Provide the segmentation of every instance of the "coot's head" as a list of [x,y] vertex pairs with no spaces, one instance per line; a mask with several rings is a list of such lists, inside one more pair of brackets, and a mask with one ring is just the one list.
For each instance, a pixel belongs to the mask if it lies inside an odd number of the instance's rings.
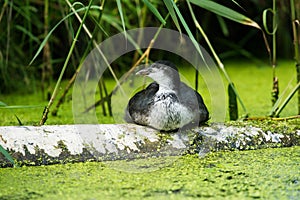
[[180,82],[178,71],[175,65],[169,61],[161,60],[153,63],[153,64],[146,68],[141,70],[136,73],[138,75],[142,75],[147,76],[151,78],[155,81],[160,85],[162,86],[169,87],[173,90],[175,86],[176,88]]

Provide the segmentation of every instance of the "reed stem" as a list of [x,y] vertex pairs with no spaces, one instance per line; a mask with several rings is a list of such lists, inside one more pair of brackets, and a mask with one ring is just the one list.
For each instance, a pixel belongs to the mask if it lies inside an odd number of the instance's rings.
[[209,40],[207,36],[197,20],[190,4],[188,0],[187,2],[188,6],[194,22],[197,29],[198,29],[205,40],[217,63],[217,64],[223,73],[231,88],[234,92],[236,94],[237,98],[241,105],[243,109],[246,114],[244,115],[248,116],[248,112],[243,102],[234,85],[226,71],[223,64],[220,59],[216,53]]
[[[291,18],[293,35],[294,51],[294,58],[296,63],[297,81],[298,85],[300,81],[300,63],[299,46],[299,37],[300,33],[299,28],[299,20],[296,19],[296,13],[295,4],[294,0],[290,0],[291,12]],[[300,114],[300,89],[298,89],[298,106],[297,104],[298,110],[298,114]],[[297,30],[297,26],[298,24],[298,28]]]
[[39,124],[42,125],[46,122],[48,114],[50,110],[50,108],[53,104],[55,97],[56,99],[57,92],[61,82],[62,78],[67,67],[68,63],[70,59],[76,43],[82,28],[85,20],[87,16],[93,1],[94,0],[90,0],[87,10],[86,10],[83,18],[78,29],[75,37],[70,48],[69,52],[65,61],[59,77],[57,81],[53,92],[50,100],[49,101],[47,106],[44,111],[43,116]]

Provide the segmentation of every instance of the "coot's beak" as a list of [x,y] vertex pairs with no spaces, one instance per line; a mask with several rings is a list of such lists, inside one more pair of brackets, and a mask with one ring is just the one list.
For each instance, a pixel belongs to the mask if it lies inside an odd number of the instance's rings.
[[141,75],[145,76],[150,74],[152,70],[152,68],[151,67],[147,67],[147,68],[141,70],[136,73],[136,75]]

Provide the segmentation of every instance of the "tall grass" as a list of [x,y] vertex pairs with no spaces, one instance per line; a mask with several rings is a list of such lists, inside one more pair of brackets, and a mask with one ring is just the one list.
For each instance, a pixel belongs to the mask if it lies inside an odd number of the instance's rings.
[[300,7],[300,3],[298,0],[296,4],[294,0],[290,0],[291,19],[293,35],[293,37],[294,43],[293,41],[294,47],[294,57],[296,68],[297,73],[298,91],[298,115],[300,115],[300,85],[299,87],[300,79],[300,55],[299,51],[300,41],[300,25],[299,20],[297,17],[298,14],[298,18],[300,14],[295,11],[298,11],[299,13]]
[[[233,51],[246,56],[251,59],[262,60],[255,58],[256,49],[250,52],[241,46],[250,41],[254,35],[258,35],[260,46],[266,47],[262,52],[270,53],[267,41],[258,22],[263,14],[259,4],[268,5],[266,1],[248,1],[257,7],[239,5],[239,1],[229,1],[218,3],[216,1],[204,0],[199,1],[195,0],[178,1],[168,0],[140,0],[130,1],[126,0],[106,1],[96,0],[83,3],[78,1],[43,1],[39,0],[13,1],[6,0],[1,2],[0,19],[0,35],[0,81],[4,84],[0,84],[0,93],[9,92],[17,88],[21,90],[35,82],[35,88],[40,88],[39,76],[46,80],[53,78],[57,83],[52,92],[52,97],[47,106],[47,111],[51,109],[53,103],[62,78],[74,80],[84,58],[89,51],[100,42],[117,33],[134,28],[152,26],[162,26],[174,29],[187,34],[197,48],[199,40],[203,38],[220,69],[238,98],[240,105],[243,109],[244,115],[249,115],[247,110],[222,61],[222,57],[225,53],[220,44],[227,44],[228,55],[232,55]],[[117,81],[119,74],[129,69],[138,61],[142,61],[148,58],[147,56],[139,60],[144,53],[139,49],[131,58],[125,57],[119,60],[118,66],[114,65],[109,66],[109,72],[105,76],[112,76]],[[224,41],[231,32],[230,26],[238,29],[243,25],[254,28],[242,38],[240,43],[234,40],[230,40],[217,44],[215,38],[217,27],[225,34]],[[297,10],[294,5],[299,5],[291,0],[291,15],[293,26],[294,40],[299,42],[297,34],[299,27],[297,23]],[[259,17],[255,16],[247,17],[248,10],[259,11]],[[276,47],[274,42],[275,34],[273,34],[273,60],[275,57]],[[299,67],[299,54],[295,44],[295,56]],[[72,84],[72,80],[65,90],[65,95]],[[273,13],[275,18],[275,9],[267,11]],[[56,114],[60,104],[54,109]],[[41,124],[45,122],[45,114]],[[273,110],[278,112],[278,106]],[[237,22],[235,25],[229,21]],[[82,27],[84,31],[78,31]],[[197,33],[202,37],[196,37]],[[273,30],[274,26],[275,20],[273,20]],[[201,50],[197,52],[201,55]],[[127,66],[122,68],[118,67]]]
[[[300,115],[300,69],[299,65],[300,61],[300,58],[298,50],[300,44],[299,39],[299,22],[296,16],[296,7],[300,8],[300,2],[296,3],[292,0],[290,2],[290,12],[292,31],[293,37],[294,43],[293,41],[294,47],[294,57],[296,68],[297,80],[296,85],[287,95],[288,87],[291,87],[290,84],[284,89],[284,92],[278,97],[279,92],[278,79],[275,75],[276,57],[276,53],[277,49],[276,46],[277,40],[276,36],[278,16],[278,12],[276,8],[276,4],[277,4],[275,0],[273,0],[273,8],[265,10],[264,15],[264,24],[267,31],[272,37],[273,53],[271,59],[271,63],[273,70],[273,89],[272,93],[273,99],[273,106],[270,113],[270,116],[274,116],[278,117],[281,112],[289,102],[298,90],[298,109],[297,114]],[[267,11],[272,12],[273,16],[273,32],[268,31],[267,27],[266,16]],[[291,77],[291,83],[294,78],[295,77]],[[297,27],[298,24],[298,29]]]
[[47,119],[47,116],[49,112],[50,107],[52,106],[53,102],[56,97],[58,90],[59,87],[62,80],[62,78],[69,62],[71,56],[75,47],[76,41],[77,41],[82,28],[84,24],[86,18],[91,7],[93,1],[91,0],[90,1],[88,6],[86,9],[85,13],[78,29],[75,36],[65,61],[61,71],[58,79],[55,86],[54,90],[47,106],[44,111],[43,116],[40,122],[40,125],[43,125]]
[[17,166],[16,165],[13,158],[12,157],[0,144],[0,153],[4,155],[5,158],[13,164],[13,166]]

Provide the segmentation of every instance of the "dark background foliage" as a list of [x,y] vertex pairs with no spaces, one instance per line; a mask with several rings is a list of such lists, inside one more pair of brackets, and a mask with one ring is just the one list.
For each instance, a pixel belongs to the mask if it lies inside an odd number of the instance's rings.
[[[78,20],[73,16],[64,21],[52,34],[48,41],[49,51],[40,54],[32,65],[28,66],[35,53],[41,44],[47,32],[51,30],[58,22],[71,11],[65,1],[49,0],[48,15],[44,14],[46,1],[36,0],[28,0],[24,1],[16,0],[6,0],[0,2],[0,74],[0,93],[9,93],[18,90],[24,91],[33,90],[28,85],[35,84],[39,84],[45,62],[45,58],[50,64],[52,69],[49,73],[55,79],[58,77],[71,44],[79,24]],[[237,59],[244,58],[258,60],[268,62],[268,54],[261,34],[258,30],[251,27],[242,25],[220,17],[209,11],[193,6],[197,18],[203,27],[216,51],[222,59]],[[87,19],[86,24],[89,30],[98,29],[94,39],[98,43],[111,36],[122,31],[122,25],[116,1],[105,1],[102,13],[98,11],[91,11]],[[160,21],[156,18],[142,1],[125,1],[121,1],[124,14],[124,18],[127,29],[150,26],[161,26]],[[293,46],[291,28],[291,22],[289,10],[289,1],[286,0],[282,1],[277,1],[278,11],[278,57],[292,59],[293,55],[292,50]],[[223,1],[219,0],[218,2],[247,16],[255,21],[262,26],[262,13],[264,9],[273,7],[271,1],[252,0],[250,1],[243,0],[237,1],[241,7],[231,1]],[[74,73],[85,50],[90,40],[84,32],[82,32],[77,43],[69,65],[65,74],[64,78],[70,78]],[[179,1],[178,6],[183,14],[191,29],[195,34],[200,44],[206,47],[204,40],[199,35],[194,27],[192,19],[185,1]],[[120,60],[112,66],[117,72],[125,72],[132,64],[132,56],[128,56]],[[159,11],[164,18],[168,12],[162,1],[155,0],[151,1]],[[177,28],[169,17],[165,27],[175,29]],[[97,26],[93,19],[98,19],[102,29]],[[95,0],[94,5],[101,5],[101,1]],[[82,1],[82,4],[87,5],[89,1]],[[45,22],[46,16],[48,17],[48,27]],[[271,41],[271,36],[268,36],[268,40]],[[49,55],[48,61],[45,53]],[[74,8],[80,8],[79,4]],[[82,11],[79,15],[84,16]],[[271,16],[269,16],[271,25]],[[244,55],[242,52],[248,52]]]

